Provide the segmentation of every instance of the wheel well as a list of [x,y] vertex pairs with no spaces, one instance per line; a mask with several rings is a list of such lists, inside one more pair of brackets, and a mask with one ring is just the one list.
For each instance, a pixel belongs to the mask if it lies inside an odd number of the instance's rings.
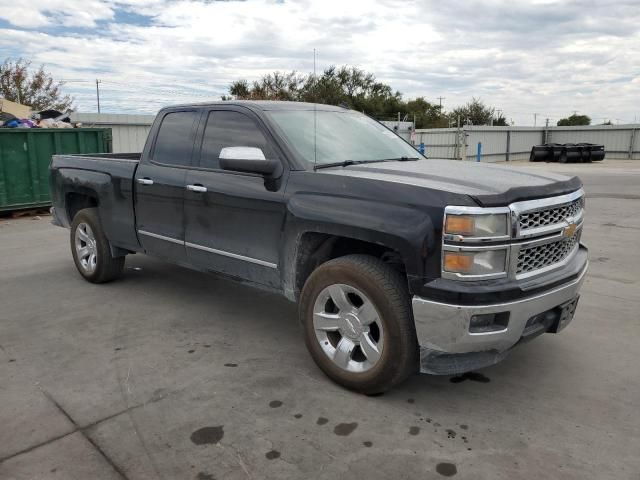
[[399,252],[384,245],[374,243],[352,238],[312,232],[308,232],[303,234],[299,241],[299,246],[296,262],[296,277],[295,290],[297,296],[302,289],[307,279],[318,266],[332,259],[351,254],[367,254],[380,259],[406,276],[406,271],[404,262]]
[[98,202],[97,197],[88,193],[80,193],[72,192],[65,195],[65,204],[69,221],[71,223],[76,214],[82,209],[87,208],[98,207]]

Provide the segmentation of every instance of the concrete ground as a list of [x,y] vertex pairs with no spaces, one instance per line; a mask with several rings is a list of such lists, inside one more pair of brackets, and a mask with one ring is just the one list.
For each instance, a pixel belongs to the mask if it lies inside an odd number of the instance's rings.
[[277,296],[137,255],[129,257],[123,279],[103,286],[87,284],[76,272],[69,252],[68,231],[49,225],[49,218],[0,220],[0,479],[172,479],[351,478],[426,479],[453,476],[466,479],[640,479],[640,249],[640,162],[607,162],[585,165],[511,164],[509,168],[579,173],[586,184],[588,217],[584,240],[590,248],[591,266],[574,323],[560,335],[545,335],[519,348],[501,364],[461,378],[417,376],[384,396],[368,397],[350,393],[325,378],[305,350],[297,323],[295,306]]

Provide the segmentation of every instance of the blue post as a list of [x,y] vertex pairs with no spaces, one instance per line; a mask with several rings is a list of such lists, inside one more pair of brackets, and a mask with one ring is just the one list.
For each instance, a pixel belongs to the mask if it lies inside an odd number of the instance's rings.
[[419,145],[418,151],[423,155],[425,154],[425,145],[422,141]]
[[479,162],[481,161],[482,147],[482,143],[480,142],[478,142],[477,147],[477,154],[476,161]]

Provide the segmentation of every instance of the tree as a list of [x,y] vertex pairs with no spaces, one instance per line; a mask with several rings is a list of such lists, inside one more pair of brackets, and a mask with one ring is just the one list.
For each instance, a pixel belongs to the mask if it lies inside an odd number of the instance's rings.
[[493,118],[494,120],[493,125],[503,124],[501,125],[506,125],[506,119],[500,115],[496,120],[495,117],[495,108],[486,106],[481,100],[474,97],[471,101],[464,105],[456,108],[449,114],[449,118],[456,124],[459,118],[460,125],[490,125]]
[[501,115],[495,118],[495,109],[486,106],[478,99],[474,99],[466,105],[455,110],[450,114],[445,113],[440,107],[429,102],[423,96],[409,101],[403,100],[401,92],[393,90],[391,86],[377,80],[374,75],[353,66],[330,66],[320,74],[300,74],[294,71],[288,73],[276,72],[264,75],[252,83],[244,79],[233,81],[229,87],[229,95],[222,95],[223,100],[237,99],[301,101],[334,105],[343,105],[355,110],[360,111],[380,120],[396,120],[398,114],[410,121],[415,118],[417,128],[437,128],[448,127],[451,120],[455,123],[459,114],[462,125],[466,122],[476,125],[489,125],[493,119],[493,125],[507,125],[506,118]]
[[6,59],[0,67],[0,95],[9,100],[29,106],[36,111],[48,109],[52,109],[64,112],[72,108],[73,98],[68,95],[63,95],[61,88],[64,83],[54,81],[53,77],[45,71],[43,65],[38,69],[30,71],[31,62],[21,59],[14,61]]
[[583,115],[578,115],[574,113],[570,116],[566,118],[561,119],[557,122],[557,126],[579,126],[590,125],[591,121],[590,117]]
[[493,120],[493,126],[508,126],[507,119],[502,114],[498,114]]
[[419,97],[414,100],[408,101],[406,104],[406,111],[410,120],[411,120],[415,117],[416,128],[441,128],[448,127],[448,120],[446,115],[442,111],[440,107],[427,101],[423,97]]
[[[330,66],[319,75],[304,75],[294,71],[286,73],[280,72],[270,73],[251,83],[243,79],[232,82],[229,88],[229,94],[237,99],[302,101],[338,105],[345,105],[351,108],[379,118],[397,115],[397,111],[406,112],[406,105],[402,100],[401,92],[394,92],[390,86],[376,80],[373,74],[361,70],[356,67],[344,66],[338,67]],[[224,99],[230,98],[225,95]]]

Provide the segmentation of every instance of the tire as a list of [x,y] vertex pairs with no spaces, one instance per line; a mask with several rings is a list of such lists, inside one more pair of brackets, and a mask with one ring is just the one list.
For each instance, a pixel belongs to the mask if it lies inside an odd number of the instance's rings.
[[337,383],[349,389],[369,395],[383,393],[403,381],[418,369],[418,346],[409,295],[406,281],[401,274],[377,258],[366,255],[349,255],[328,261],[317,268],[307,280],[302,291],[299,304],[299,314],[307,347],[316,363],[325,374]]
[[71,227],[70,242],[73,259],[77,269],[84,279],[92,283],[104,283],[116,279],[122,272],[126,257],[112,257],[109,242],[105,235],[100,222],[96,208],[88,208],[79,211],[74,217]]

